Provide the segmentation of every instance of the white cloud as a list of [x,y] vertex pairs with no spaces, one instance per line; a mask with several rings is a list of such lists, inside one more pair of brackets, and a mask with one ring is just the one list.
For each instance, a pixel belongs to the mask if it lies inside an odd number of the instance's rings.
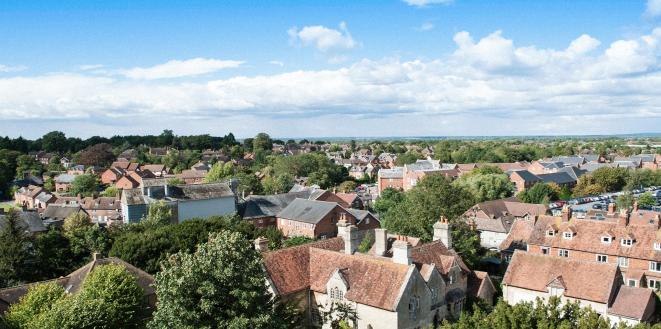
[[346,22],[341,22],[339,26],[339,30],[325,27],[320,25],[312,26],[307,26],[300,29],[293,27],[288,30],[291,44],[300,44],[304,46],[312,45],[319,51],[324,53],[328,52],[348,50],[353,49],[359,45],[353,38],[346,27]]
[[453,2],[453,0],[402,0],[406,3],[411,6],[420,7],[424,7],[432,5],[443,4],[443,5],[448,4]]
[[420,25],[420,26],[416,28],[419,31],[429,31],[433,29],[435,27],[433,23],[429,22],[424,22],[424,23]]
[[25,66],[9,66],[0,64],[0,73],[4,73],[15,72],[23,71],[27,69],[27,67]]
[[[0,77],[0,117],[4,120],[49,122],[59,118],[121,126],[141,122],[134,132],[152,127],[151,118],[166,118],[178,124],[196,120],[191,130],[224,125],[225,129],[267,129],[282,136],[320,135],[326,125],[335,134],[393,135],[496,134],[600,133],[658,131],[658,123],[661,118],[661,98],[657,96],[661,88],[661,28],[639,37],[617,40],[602,47],[599,41],[583,34],[559,49],[542,48],[532,45],[519,46],[498,30],[479,39],[466,32],[455,34],[456,50],[449,55],[430,60],[366,59],[332,70],[302,70],[269,75],[239,76],[223,79],[184,81],[145,81],[114,76],[96,76],[86,72],[50,74],[39,76]],[[1,124],[0,133],[10,133],[8,124]]]
[[280,67],[284,67],[285,66],[284,62],[275,60],[271,60],[273,61],[269,61],[269,64],[275,65]]
[[85,71],[96,70],[104,68],[104,65],[100,64],[84,64],[86,65],[81,65],[77,68],[80,70]]
[[646,10],[645,14],[651,17],[661,16],[661,0],[648,0],[647,3]]
[[201,58],[196,58],[187,60],[172,60],[165,63],[150,67],[137,67],[125,70],[120,70],[120,74],[133,79],[150,80],[170,78],[175,78],[200,75],[215,72],[223,69],[240,67],[244,62],[243,61],[211,59]]

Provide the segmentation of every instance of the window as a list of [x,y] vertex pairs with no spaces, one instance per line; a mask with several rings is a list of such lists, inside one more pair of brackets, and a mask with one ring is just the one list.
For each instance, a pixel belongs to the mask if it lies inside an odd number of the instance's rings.
[[654,250],[661,250],[661,242],[655,242],[654,245]]
[[618,265],[621,267],[628,267],[629,265],[629,259],[625,257],[618,257]]
[[541,253],[544,255],[549,255],[550,253],[550,248],[548,247],[541,247]]
[[435,304],[436,305],[438,297],[438,290],[435,288],[431,288],[431,300],[432,308]]
[[661,290],[661,280],[655,279],[649,279],[648,282],[648,288],[656,290]]
[[370,223],[370,221],[369,217],[366,217],[365,222],[366,225],[369,225]]
[[631,246],[633,242],[633,240],[631,239],[621,239],[621,245],[624,246]]
[[569,251],[565,249],[560,249],[558,253],[559,256],[562,257],[568,257],[569,255]]
[[596,255],[596,258],[597,262],[603,263],[607,263],[608,261],[608,256],[606,255]]
[[636,287],[637,285],[637,281],[633,279],[629,279],[627,282],[627,285],[631,287]]
[[547,236],[554,236],[555,234],[556,233],[552,230],[547,230]]
[[412,320],[416,320],[417,316],[418,309],[419,305],[419,297],[415,296],[413,297],[411,297],[409,301],[409,318]]
[[650,263],[649,269],[652,271],[657,272],[661,272],[661,263],[659,262],[650,261],[649,265]]
[[449,285],[452,285],[454,282],[454,272],[450,272],[449,275]]
[[603,244],[604,243],[611,243],[612,239],[610,236],[603,236],[601,240]]
[[573,233],[571,232],[564,232],[563,237],[565,239],[572,239],[573,235]]
[[343,298],[343,291],[337,287],[333,287],[330,291],[330,298],[333,299],[338,300],[342,300]]

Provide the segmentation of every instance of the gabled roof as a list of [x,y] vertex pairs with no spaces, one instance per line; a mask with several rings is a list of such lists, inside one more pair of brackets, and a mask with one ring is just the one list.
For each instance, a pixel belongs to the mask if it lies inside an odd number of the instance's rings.
[[42,214],[42,218],[44,219],[61,220],[65,219],[71,215],[75,213],[81,212],[83,211],[80,205],[51,204],[50,203]]
[[534,182],[541,181],[541,178],[533,174],[527,170],[518,170],[516,171],[512,171],[510,175],[518,175],[522,179],[527,182]]
[[611,264],[575,260],[563,257],[535,254],[517,250],[514,254],[503,279],[503,284],[524,289],[542,292],[547,292],[548,285],[559,277],[563,278],[562,282],[565,287],[564,295],[568,297],[608,304],[615,290],[620,285],[621,275],[617,265]]
[[[31,233],[42,232],[47,230],[37,212],[31,211],[19,211],[19,219],[20,217],[19,225],[27,232]],[[6,214],[0,214],[0,230],[1,232],[6,224]]]
[[242,216],[244,219],[248,219],[266,217],[274,217],[296,199],[305,197],[308,194],[305,192],[292,192],[288,193],[285,193],[273,195],[251,195],[246,198],[242,205],[241,210]]
[[527,245],[528,241],[533,230],[534,220],[516,220],[512,226],[505,240],[499,246],[500,250],[512,251],[516,249],[525,249]]
[[533,204],[520,202],[516,197],[489,201],[476,204],[464,213],[464,216],[474,221],[478,230],[485,231],[506,233],[510,231],[511,227],[514,222],[515,218],[519,218],[529,216],[532,218],[546,213],[546,206],[539,204]]
[[335,208],[340,206],[337,203],[313,200],[301,199],[295,199],[285,208],[277,214],[277,218],[283,218],[312,224],[316,224]]
[[208,183],[206,184],[184,185],[170,186],[169,190],[173,198],[189,200],[201,200],[228,197],[234,197],[234,194],[227,183]]
[[565,184],[572,183],[577,181],[577,179],[572,176],[572,174],[562,171],[557,171],[559,172],[536,175],[538,176],[541,180],[547,183]]
[[648,306],[656,302],[654,294],[652,290],[647,288],[624,286],[624,285],[620,287],[613,303],[608,310],[608,313],[632,319],[640,320],[644,321],[649,319],[645,318],[650,315],[645,313],[649,309]]

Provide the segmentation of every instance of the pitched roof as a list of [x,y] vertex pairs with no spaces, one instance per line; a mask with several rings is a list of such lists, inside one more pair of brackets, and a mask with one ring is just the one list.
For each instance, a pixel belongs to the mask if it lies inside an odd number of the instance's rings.
[[470,270],[459,256],[454,250],[448,250],[441,240],[438,240],[420,245],[411,249],[411,255],[414,263],[419,269],[424,264],[434,264],[438,271],[442,274],[447,275],[449,271],[455,264],[461,268],[465,272],[469,274]]
[[536,175],[541,179],[541,180],[547,183],[566,184],[574,182],[578,179],[575,178],[569,173],[562,171],[557,171],[559,172]]
[[80,205],[51,204],[50,203],[42,214],[42,219],[51,219],[56,220],[61,219],[61,220],[65,219],[71,215],[79,212],[83,211]]
[[146,203],[142,190],[138,188],[134,189],[126,189],[122,190],[121,195],[121,203],[127,205],[139,205],[146,204]]
[[503,284],[510,286],[536,291],[547,292],[548,285],[560,277],[565,287],[564,296],[608,304],[614,291],[619,285],[618,279],[622,279],[617,265],[612,264],[582,261],[561,257],[529,253],[516,250],[503,279]]
[[527,170],[517,170],[519,171],[515,171],[511,172],[511,175],[517,175],[527,182],[536,182],[541,180],[542,179]]
[[525,248],[532,233],[534,224],[534,220],[516,220],[512,226],[505,240],[500,244],[499,249],[502,250],[508,250],[512,251],[515,249],[525,249]]
[[199,200],[229,197],[234,197],[234,194],[227,183],[208,183],[206,184],[184,185],[171,186],[169,188],[172,197],[180,199],[195,200]]
[[535,217],[546,213],[546,206],[539,204],[524,203],[513,197],[504,199],[494,200],[479,203],[472,207],[464,213],[465,217],[470,219],[475,222],[478,230],[485,231],[506,233],[510,231],[512,225],[516,218],[528,216]]
[[277,215],[276,217],[314,224],[318,223],[324,217],[335,208],[340,206],[336,203],[332,202],[302,199],[295,199],[281,211]]
[[487,272],[479,271],[472,271],[468,277],[468,283],[467,288],[469,296],[479,297],[489,292],[494,293],[496,290]]
[[[26,231],[30,233],[42,232],[47,230],[42,221],[38,213],[33,211],[19,211],[19,217],[21,221],[19,221],[19,225]],[[1,232],[6,224],[6,214],[0,214],[0,230]]]
[[55,177],[55,182],[63,184],[72,183],[76,176],[77,175],[65,174],[61,174]]
[[646,312],[650,303],[654,304],[656,302],[653,290],[640,287],[632,287],[623,285],[620,288],[612,304],[608,310],[608,313],[628,318],[646,321]]
[[107,258],[99,258],[95,259],[78,269],[64,277],[59,278],[52,280],[21,285],[0,290],[0,300],[8,304],[13,304],[19,301],[19,299],[27,293],[29,288],[36,284],[53,281],[65,288],[65,291],[69,293],[75,293],[79,291],[84,281],[94,268],[102,265],[115,264],[122,266],[137,279],[137,284],[143,289],[145,297],[155,294],[155,289],[151,286],[154,282],[153,276],[134,266],[116,257],[109,257]]
[[292,192],[288,193],[285,193],[273,195],[251,195],[246,198],[242,205],[242,218],[247,219],[265,217],[274,217],[285,208],[293,201],[298,198],[304,197],[307,194],[304,192]]
[[335,193],[336,195],[337,196],[345,202],[347,206],[351,206],[359,197],[358,197],[357,193]]

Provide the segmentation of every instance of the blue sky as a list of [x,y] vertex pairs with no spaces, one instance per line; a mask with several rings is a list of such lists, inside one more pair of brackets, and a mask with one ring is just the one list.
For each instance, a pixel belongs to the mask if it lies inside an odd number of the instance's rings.
[[223,134],[230,130],[245,138],[263,130],[275,136],[336,136],[573,134],[659,132],[661,124],[661,74],[661,0],[583,1],[476,1],[463,0],[317,1],[38,1],[5,0],[0,5],[0,135],[35,137],[54,129],[80,136],[157,132],[168,128],[180,134],[197,133]]

